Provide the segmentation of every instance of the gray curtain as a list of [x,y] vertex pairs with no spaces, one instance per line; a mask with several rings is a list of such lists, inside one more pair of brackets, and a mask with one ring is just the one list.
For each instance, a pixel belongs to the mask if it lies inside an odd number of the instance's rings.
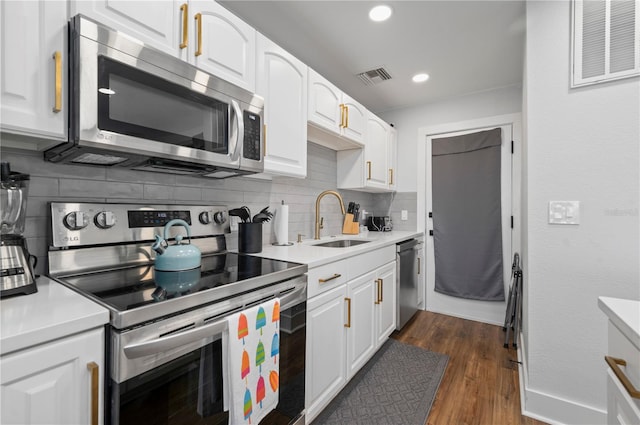
[[432,188],[435,266],[435,290],[440,293],[468,299],[498,301],[504,300],[501,211],[501,128],[460,136],[432,139]]

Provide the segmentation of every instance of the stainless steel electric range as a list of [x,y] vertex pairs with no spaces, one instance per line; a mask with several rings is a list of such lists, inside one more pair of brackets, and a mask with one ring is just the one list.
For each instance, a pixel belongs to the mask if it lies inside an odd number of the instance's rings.
[[[224,386],[221,336],[226,330],[226,318],[233,313],[275,297],[280,297],[282,315],[295,317],[295,327],[282,327],[280,369],[280,401],[276,409],[260,423],[304,423],[304,362],[307,265],[227,252],[224,234],[229,232],[227,207],[215,206],[158,205],[79,203],[51,203],[52,242],[49,251],[49,269],[51,277],[109,309],[111,313],[106,340],[105,362],[108,366],[105,379],[105,423],[116,424],[228,424],[228,413],[224,409]],[[165,224],[174,219],[184,220],[190,227],[190,242],[203,252],[198,277],[180,285],[159,285],[154,279],[154,252],[151,247],[156,235],[162,235]],[[177,226],[170,229],[170,238],[174,238],[185,230]]]

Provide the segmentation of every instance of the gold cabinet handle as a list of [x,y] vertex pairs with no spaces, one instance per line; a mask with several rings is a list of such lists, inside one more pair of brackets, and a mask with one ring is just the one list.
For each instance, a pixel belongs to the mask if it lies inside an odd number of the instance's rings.
[[99,421],[99,380],[99,365],[94,362],[90,362],[86,365],[91,375],[91,407],[90,405],[91,413],[91,425],[98,425]]
[[197,25],[197,49],[195,53],[196,57],[201,55],[202,53],[202,17],[201,13],[196,13],[195,18]]
[[319,279],[319,283],[325,283],[330,281],[341,277],[341,274],[337,274],[337,273],[332,276],[328,278],[324,279]]
[[377,286],[376,289],[377,292],[376,297],[376,301],[373,303],[377,305],[380,304],[381,299],[380,295],[381,291],[380,283],[380,279],[376,279],[375,281]]
[[265,123],[263,126],[263,156],[266,156],[267,148],[267,126]]
[[380,290],[379,293],[379,302],[382,303],[383,301],[383,291],[384,285],[383,287],[384,282],[382,278],[380,278],[379,280],[378,278]]
[[394,177],[393,169],[389,169],[390,176],[390,180],[389,185],[393,185],[394,184],[394,180],[393,175]]
[[368,175],[367,180],[371,180],[371,173],[372,163],[371,161],[367,161]]
[[345,122],[344,127],[347,128],[349,127],[349,110],[348,106],[345,105],[344,107],[345,111]]
[[620,368],[619,366],[626,366],[626,361],[622,359],[616,358],[609,356],[605,356],[605,360],[616,376],[621,382],[625,389],[632,398],[640,399],[640,390],[636,389],[631,382]]
[[339,126],[340,128],[344,128],[345,127],[344,122],[345,124],[344,113],[345,108],[344,104],[340,104],[339,106],[340,108],[340,122]]
[[418,269],[417,274],[421,274],[421,257],[417,257],[418,263]]
[[62,56],[61,52],[57,51],[53,53],[53,57],[55,64],[55,97],[54,101],[53,112],[57,113],[62,110]]
[[347,303],[347,324],[344,325],[344,327],[349,328],[351,327],[351,298],[346,297],[344,298]]
[[182,38],[182,42],[179,46],[180,49],[185,49],[188,45],[188,3],[183,3],[180,8],[182,15],[183,19]]

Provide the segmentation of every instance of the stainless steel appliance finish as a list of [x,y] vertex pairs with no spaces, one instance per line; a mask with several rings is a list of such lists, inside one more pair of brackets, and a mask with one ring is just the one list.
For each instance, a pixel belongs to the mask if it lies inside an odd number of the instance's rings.
[[258,96],[201,70],[177,58],[145,45],[126,35],[110,29],[78,14],[69,23],[70,63],[70,98],[69,141],[45,152],[45,159],[55,162],[125,167],[143,170],[183,174],[196,174],[208,177],[221,178],[263,171],[262,126],[264,111],[264,100]]
[[[298,264],[227,252],[224,233],[229,231],[227,207],[215,206],[108,204],[87,203],[51,203],[52,241],[49,253],[50,273],[53,278],[109,309],[111,313],[106,354],[109,382],[106,424],[161,423],[178,414],[185,423],[228,423],[223,397],[225,381],[221,337],[227,330],[226,320],[229,315],[275,297],[281,298],[281,315],[293,310],[304,319],[306,306],[307,266]],[[177,291],[155,285],[153,266],[155,252],[151,248],[155,235],[164,232],[165,223],[177,218],[186,221],[191,227],[191,242],[202,250],[200,278],[193,286]],[[304,321],[293,329],[281,325],[280,376],[280,400],[286,400],[266,423],[280,423],[284,416],[291,424],[300,420],[304,412],[304,386],[305,330]],[[171,237],[180,233],[180,228],[171,228]]]
[[0,194],[0,212],[1,216],[0,227],[0,297],[4,297],[22,294],[29,294],[37,292],[36,282],[31,260],[37,258],[29,253],[26,240],[23,236],[26,216],[26,204],[30,179],[29,175],[11,171],[9,162],[1,162]]
[[417,259],[417,253],[420,243],[417,239],[411,239],[406,241],[399,243],[396,250],[397,254],[396,258],[397,262],[398,289],[397,330],[402,329],[418,310],[418,282]]

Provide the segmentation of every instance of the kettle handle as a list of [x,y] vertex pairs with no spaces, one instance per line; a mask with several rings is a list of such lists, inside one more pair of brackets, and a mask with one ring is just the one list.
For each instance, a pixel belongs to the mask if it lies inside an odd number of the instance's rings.
[[175,225],[179,225],[183,226],[186,230],[188,239],[189,239],[189,244],[191,241],[190,228],[187,222],[181,219],[173,219],[166,223],[166,224],[164,228],[164,239],[168,241],[169,237],[168,233],[170,228]]

